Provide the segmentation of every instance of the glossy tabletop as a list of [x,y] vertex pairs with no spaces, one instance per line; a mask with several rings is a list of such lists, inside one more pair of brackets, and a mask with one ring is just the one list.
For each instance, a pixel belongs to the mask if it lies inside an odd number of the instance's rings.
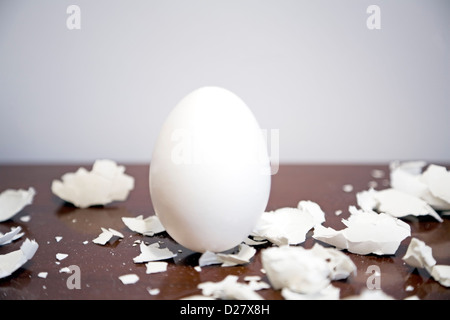
[[[154,214],[148,186],[149,165],[126,165],[126,173],[135,178],[135,186],[126,201],[84,209],[77,208],[53,195],[50,188],[52,181],[60,178],[65,172],[73,172],[81,166],[91,170],[91,165],[0,165],[0,190],[34,187],[37,193],[33,202],[10,220],[0,223],[0,232],[6,233],[12,226],[21,226],[25,234],[22,238],[0,248],[0,255],[19,249],[25,238],[35,239],[40,245],[34,257],[10,276],[0,280],[0,299],[155,299],[174,300],[202,293],[197,287],[199,283],[207,281],[220,281],[228,275],[237,275],[242,283],[246,275],[258,275],[268,283],[267,277],[261,270],[260,251],[269,245],[257,247],[257,252],[248,265],[230,267],[206,266],[199,272],[195,270],[200,254],[189,251],[178,244],[165,232],[152,237],[144,236],[131,231],[123,223],[121,218],[142,215],[146,217]],[[356,192],[369,189],[369,184],[376,183],[378,190],[389,186],[388,164],[341,165],[282,165],[276,175],[272,176],[272,188],[267,210],[273,210],[283,207],[296,207],[300,200],[310,200],[318,203],[326,214],[325,225],[338,229],[345,228],[340,219],[347,218],[349,205],[356,205]],[[344,280],[332,281],[333,285],[340,288],[341,298],[358,294],[367,287],[368,278],[371,274],[369,266],[379,267],[381,289],[398,300],[414,295],[421,299],[450,299],[450,290],[436,282],[425,270],[418,270],[407,265],[402,260],[411,239],[409,236],[402,242],[395,255],[359,255],[346,252],[357,266],[357,273]],[[411,226],[411,235],[423,241],[432,248],[434,257],[438,264],[450,264],[450,219],[445,217],[441,224],[430,217],[402,219]],[[146,266],[132,261],[140,252],[135,240],[144,240],[150,243],[159,241],[162,247],[167,247],[178,255],[169,261],[167,272],[146,275]],[[102,227],[115,229],[123,233],[123,239],[102,246],[92,242],[100,233]],[[62,268],[76,265],[79,269],[80,290],[67,285],[71,273],[59,272]],[[267,289],[258,292],[264,299],[283,299],[279,290]],[[130,273],[137,274],[140,279],[137,283],[125,285],[119,280],[119,276]],[[309,248],[315,244],[311,230],[302,246]],[[372,173],[374,169],[383,170],[384,177],[373,178]],[[57,252],[69,255],[59,262],[56,258]],[[345,192],[342,187],[347,184],[353,185],[353,191]],[[159,289],[159,294],[151,295],[148,289]],[[47,278],[38,277],[39,272],[48,272]],[[21,221],[22,216],[29,216],[30,220],[26,222]],[[337,210],[342,210],[342,214],[336,215]],[[55,237],[63,237],[58,242]]]

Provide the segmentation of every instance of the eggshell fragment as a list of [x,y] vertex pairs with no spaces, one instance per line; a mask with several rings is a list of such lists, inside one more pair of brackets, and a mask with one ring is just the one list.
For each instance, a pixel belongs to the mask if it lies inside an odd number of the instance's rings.
[[172,258],[176,256],[177,254],[172,252],[167,248],[160,248],[158,243],[157,242],[147,246],[144,242],[141,242],[140,246],[141,254],[134,258],[132,259],[136,263],[140,263],[154,261],[164,260]]
[[425,269],[432,277],[442,285],[446,287],[450,287],[450,265],[438,265],[432,254],[432,248],[427,245],[422,241],[416,238],[412,238],[405,255],[402,259],[409,265],[413,267]]
[[122,217],[122,220],[127,227],[131,230],[139,233],[143,235],[152,236],[158,233],[164,232],[165,230],[164,226],[161,223],[158,217],[154,215],[148,217],[144,219],[142,215],[136,217]]
[[154,295],[158,295],[160,293],[160,289],[158,288],[147,288],[148,293],[153,296]]
[[22,245],[21,245],[20,249],[0,256],[0,279],[8,276],[21,267],[29,260],[33,257],[39,246],[35,240],[26,239]]
[[245,278],[244,276],[244,281],[248,282],[248,285],[252,290],[257,291],[270,288],[270,285],[267,283],[263,281],[262,281],[260,276],[246,276]]
[[436,210],[449,210],[450,208],[449,190],[450,182],[450,173],[443,167],[432,164],[422,173],[423,168],[427,165],[424,161],[402,162],[404,163],[394,162],[390,164],[390,178],[392,188],[409,194],[423,200]]
[[379,289],[370,289],[364,288],[360,294],[358,295],[352,295],[345,298],[343,299],[346,300],[395,300],[393,297],[385,293],[383,290]]
[[264,212],[257,224],[252,231],[252,235],[269,240],[271,242],[279,246],[283,245],[298,244],[303,243],[306,238],[306,234],[315,224],[315,219],[309,212],[296,208],[281,208],[274,211]]
[[4,234],[2,233],[0,233],[0,246],[11,243],[13,241],[20,238],[24,233],[18,233],[23,229],[19,226],[17,227],[12,227],[10,231]]
[[68,257],[68,254],[64,253],[57,253],[56,255],[56,259],[60,261],[63,260]]
[[388,255],[395,254],[402,240],[411,235],[411,230],[408,224],[396,218],[384,213],[378,213],[370,211],[357,210],[353,205],[349,208],[351,215],[347,220],[343,219],[342,222],[346,225],[345,229],[337,231],[331,227],[316,226],[314,230],[313,238],[335,246],[340,249],[346,249],[350,252],[363,255],[373,253],[379,255]]
[[217,254],[218,256],[223,262],[222,266],[232,266],[249,263],[251,258],[255,255],[256,251],[257,250],[245,244],[241,244],[240,246],[239,244],[239,252],[236,254],[227,254],[219,253]]
[[201,267],[213,264],[220,264],[223,266],[221,267],[240,265],[249,263],[251,258],[255,255],[256,251],[255,249],[245,244],[241,244],[239,247],[239,252],[236,254],[213,253],[208,251],[202,254],[199,259],[199,266]]
[[0,222],[6,221],[11,218],[19,212],[26,206],[32,203],[36,192],[34,188],[30,187],[28,190],[18,189],[20,190],[8,189],[4,191],[0,194]]
[[425,201],[417,197],[399,190],[390,188],[379,191],[372,189],[357,193],[357,201],[361,208],[367,211],[374,209],[388,214],[398,218],[410,215],[417,216],[430,215],[440,222],[443,221],[437,212]]
[[413,196],[394,189],[386,189],[377,192],[375,196],[378,202],[378,210],[388,213],[396,217],[400,217],[405,216],[410,214],[418,216],[421,215],[430,215],[440,222],[442,222],[442,219],[432,207],[425,202],[425,201]]
[[329,268],[325,260],[315,255],[311,250],[307,250],[302,247],[283,246],[279,247],[273,247],[262,250],[261,258],[263,267],[266,271],[267,275],[272,286],[276,290],[286,288],[299,293],[311,293],[316,292],[324,288],[330,283],[329,274]]
[[422,179],[428,186],[431,193],[436,197],[444,201],[450,205],[450,172],[446,170],[446,168],[442,166],[431,164],[422,175]]
[[168,233],[180,244],[194,251],[201,252],[220,252],[228,250],[238,245],[248,236],[266,207],[270,191],[271,173],[270,162],[263,134],[252,112],[240,98],[226,89],[215,87],[204,87],[194,91],[181,100],[168,116],[162,127],[154,148],[150,168],[150,193],[155,212]]
[[150,274],[154,273],[165,272],[167,269],[168,264],[167,262],[159,261],[152,261],[146,263],[146,274]]
[[119,238],[123,238],[124,237],[123,234],[118,231],[111,228],[108,228],[108,229],[101,227],[102,233],[97,237],[91,241],[97,244],[104,245],[108,242],[115,236]]
[[446,287],[450,287],[450,265],[434,265],[431,271],[431,273],[432,277],[442,285]]
[[208,251],[207,251],[203,253],[202,254],[199,258],[199,267],[202,267],[210,265],[219,264],[223,263],[223,261],[216,253]]
[[29,215],[24,215],[26,216],[21,216],[20,219],[22,222],[29,222],[31,220],[31,216]]
[[322,223],[325,222],[325,213],[317,203],[309,200],[302,200],[298,202],[297,208],[303,212],[308,214],[311,215],[314,221],[314,225],[317,225]]
[[139,280],[139,276],[135,274],[125,274],[120,276],[119,275],[119,279],[122,283],[126,285],[129,284],[134,284],[138,282]]
[[431,271],[431,268],[436,264],[436,260],[432,257],[432,248],[428,246],[422,241],[414,237],[408,246],[407,251],[405,255],[402,259],[409,265],[418,268],[425,268],[429,271]]
[[292,290],[288,288],[284,288],[281,290],[281,294],[285,300],[338,300],[340,296],[340,289],[336,287],[331,284],[319,291],[307,294],[303,293],[299,293]]
[[317,256],[321,258],[326,261],[329,268],[329,278],[332,280],[339,280],[346,279],[352,274],[357,274],[357,268],[349,256],[338,250],[334,248],[326,248],[316,242],[310,250]]
[[129,193],[134,187],[134,178],[124,173],[126,167],[117,165],[113,160],[96,160],[90,172],[83,168],[79,168],[75,173],[67,173],[62,176],[62,181],[58,180],[53,180],[51,188],[53,193],[62,199],[80,208],[84,208],[95,205],[105,205],[114,201],[122,201],[126,199]]
[[310,249],[305,249],[301,247],[285,246],[268,248],[262,251],[262,261],[264,269],[274,289],[282,289],[282,294],[285,299],[339,299],[339,289],[330,285],[330,280],[339,280],[348,278],[352,274],[356,274],[356,266],[349,257],[340,251],[334,248],[325,248],[317,243]]
[[201,283],[197,287],[202,290],[202,294],[208,297],[212,297],[216,299],[225,299],[248,300],[262,300],[264,299],[249,286],[249,285],[237,282],[239,276],[232,275],[228,275],[226,278],[218,282],[214,282],[210,281]]

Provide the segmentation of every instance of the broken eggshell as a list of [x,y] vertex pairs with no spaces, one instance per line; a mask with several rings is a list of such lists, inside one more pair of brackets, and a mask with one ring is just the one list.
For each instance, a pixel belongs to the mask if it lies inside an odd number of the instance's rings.
[[239,251],[237,254],[233,254],[215,253],[207,251],[202,254],[199,259],[199,266],[201,267],[214,264],[220,264],[224,267],[231,266],[240,265],[249,263],[251,259],[256,253],[256,249],[253,248],[245,244],[239,244]]
[[366,211],[369,211],[373,209],[386,213],[397,218],[404,217],[410,215],[418,216],[425,215],[430,215],[440,222],[443,221],[436,211],[425,201],[411,194],[393,188],[390,188],[378,191],[371,189],[357,193],[357,201],[359,206]]
[[[426,183],[432,195],[438,198],[446,203],[450,206],[450,172],[446,170],[446,168],[442,166],[431,164],[422,175],[422,181]],[[446,207],[442,209],[449,209],[450,207],[446,205]]]
[[139,217],[122,217],[122,220],[127,227],[131,230],[139,233],[143,235],[152,236],[159,233],[166,231],[160,222],[158,217],[154,215],[148,217],[144,219],[142,215],[137,216]]
[[432,254],[432,248],[425,244],[425,242],[413,237],[410,242],[408,246],[407,251],[405,255],[402,259],[409,265],[416,268],[420,268],[424,269],[437,281],[442,285],[446,287],[450,287],[450,265],[438,265]]
[[426,201],[429,204],[435,209],[446,208],[445,202],[442,201],[433,196],[429,190],[428,186],[422,181],[421,175],[421,171],[425,163],[421,162],[407,162],[400,164],[395,162],[390,164],[390,183],[392,188],[414,196]]
[[329,275],[330,271],[328,264],[323,258],[318,256],[311,250],[304,249],[303,247],[286,246],[273,247],[262,250],[261,259],[263,267],[273,288],[276,290],[287,288],[295,292],[302,293],[312,293],[320,291],[330,283]]
[[270,162],[263,134],[252,112],[240,98],[228,90],[217,87],[203,87],[187,95],[171,112],[162,127],[154,148],[150,169],[150,192],[155,212],[166,230],[178,243],[189,249],[199,252],[221,252],[235,247],[249,235],[267,205],[270,189]]
[[39,246],[35,240],[30,240],[27,238],[22,244],[19,250],[14,251],[0,256],[0,278],[4,278],[10,275],[25,264],[29,260],[33,257]]
[[215,282],[210,281],[199,283],[198,288],[202,290],[202,295],[207,297],[211,297],[215,299],[236,300],[263,300],[263,298],[252,288],[250,284],[246,284],[238,282],[238,276],[234,275],[229,275],[221,281]]
[[0,232],[0,246],[2,246],[10,243],[15,240],[19,239],[20,237],[24,235],[24,233],[18,233],[23,229],[19,226],[17,227],[11,227],[11,230],[8,232],[4,234]]
[[273,247],[262,250],[261,259],[264,269],[273,288],[277,290],[280,289],[291,299],[302,299],[339,298],[339,290],[330,286],[330,280],[342,280],[357,272],[356,266],[348,256],[337,249],[333,248],[325,248],[317,243],[310,249],[306,249],[302,247],[284,245],[280,247]]
[[22,210],[26,206],[31,204],[36,193],[35,189],[31,187],[27,190],[19,189],[20,190],[8,189],[4,191],[0,194],[0,222],[6,221]]
[[279,246],[284,245],[294,245],[302,243],[305,241],[307,232],[314,227],[314,218],[308,213],[302,212],[302,209],[285,207],[269,212],[264,212],[252,231],[252,235],[257,237],[266,239]]
[[61,180],[53,180],[51,188],[53,193],[62,199],[80,208],[85,208],[96,205],[105,205],[114,201],[125,201],[129,193],[134,187],[134,178],[124,173],[126,167],[117,165],[113,160],[95,160],[92,170],[88,172],[85,168],[80,168],[74,173],[67,173],[62,176]]
[[445,167],[432,164],[422,173],[422,169],[427,164],[423,161],[411,161],[402,163],[396,162],[392,162],[390,165],[390,178],[392,188],[409,194],[423,200],[436,210],[450,210],[450,197],[449,193],[450,181],[450,174]]
[[314,230],[313,238],[334,246],[340,249],[346,249],[350,252],[363,255],[373,253],[379,255],[394,255],[403,240],[411,235],[411,229],[409,225],[401,220],[384,213],[378,213],[371,211],[358,210],[355,206],[350,206],[349,210],[351,214],[347,220],[343,219],[342,221],[347,227],[341,230],[336,230],[330,227],[325,227],[321,225],[317,225]]
[[273,211],[263,213],[253,230],[251,235],[260,239],[266,239],[279,246],[284,245],[296,245],[302,243],[306,240],[306,235],[309,230],[325,221],[325,214],[317,203],[310,201],[299,201],[297,208],[284,207]]

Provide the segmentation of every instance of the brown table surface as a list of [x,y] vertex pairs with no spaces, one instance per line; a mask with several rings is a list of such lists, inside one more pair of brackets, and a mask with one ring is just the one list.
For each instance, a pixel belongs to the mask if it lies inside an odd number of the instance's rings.
[[[7,232],[13,226],[21,226],[25,234],[22,238],[0,248],[1,255],[19,248],[25,238],[35,239],[40,246],[34,257],[10,276],[0,280],[0,299],[178,299],[200,293],[197,284],[207,281],[219,281],[232,274],[239,276],[239,281],[243,282],[246,275],[260,275],[264,281],[269,281],[261,271],[260,251],[265,247],[257,247],[257,253],[248,265],[229,267],[212,266],[203,267],[201,273],[195,270],[200,254],[191,252],[173,241],[167,233],[151,237],[145,237],[129,230],[120,218],[142,215],[146,217],[154,214],[148,187],[148,165],[125,164],[127,173],[135,177],[135,187],[126,201],[113,203],[107,206],[78,209],[53,195],[50,189],[52,180],[59,179],[65,172],[73,172],[81,166],[91,170],[91,164],[77,165],[0,165],[0,190],[34,187],[37,193],[32,203],[11,219],[0,224],[0,232]],[[387,187],[389,181],[388,164],[341,165],[282,165],[276,175],[272,176],[272,188],[267,210],[273,210],[283,207],[296,207],[299,200],[310,200],[318,203],[326,214],[325,225],[338,229],[345,228],[340,219],[349,217],[348,205],[356,205],[356,191],[367,190],[369,181],[376,181],[380,189]],[[357,294],[367,287],[366,282],[371,273],[365,273],[370,265],[377,265],[380,269],[381,290],[399,300],[416,294],[420,299],[450,299],[450,290],[439,284],[424,271],[415,269],[405,264],[402,259],[411,238],[407,237],[401,244],[395,255],[384,256],[348,254],[359,269],[356,274],[345,280],[333,281],[333,285],[341,289],[341,298]],[[404,219],[411,227],[412,236],[424,241],[433,248],[433,255],[438,264],[450,264],[450,221],[447,217],[442,224],[428,216],[418,219]],[[173,251],[183,250],[171,260],[166,273],[146,274],[145,264],[135,264],[132,259],[140,253],[139,246],[133,246],[134,241],[143,239],[150,242],[160,241]],[[124,234],[124,239],[102,246],[91,242],[101,233],[101,227],[116,229]],[[77,264],[81,272],[81,289],[69,289],[66,283],[71,274],[58,272],[62,268]],[[124,285],[117,277],[133,272],[141,278],[136,284]],[[283,299],[279,290],[267,289],[257,292],[266,299]],[[311,248],[315,241],[310,231],[302,247]],[[372,169],[383,169],[385,177],[376,179],[371,176]],[[57,264],[56,253],[65,253],[69,256]],[[351,184],[354,188],[352,192],[344,192],[341,187],[345,184]],[[160,288],[159,295],[150,295],[147,288]],[[32,220],[23,223],[19,218],[28,214]],[[47,278],[38,277],[39,272],[48,272]],[[344,211],[340,216],[335,215],[336,210]],[[61,236],[62,240],[57,242],[54,236]],[[409,286],[413,287],[412,291],[404,290]]]

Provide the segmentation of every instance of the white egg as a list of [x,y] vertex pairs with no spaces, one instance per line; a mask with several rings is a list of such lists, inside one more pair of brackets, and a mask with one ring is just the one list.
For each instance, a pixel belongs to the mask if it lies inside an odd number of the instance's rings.
[[267,205],[271,185],[270,164],[265,138],[252,112],[240,98],[228,90],[217,87],[204,87],[194,91],[181,100],[169,115],[162,127],[154,148],[150,168],[150,193],[155,212],[168,233],[177,242],[187,248],[199,252],[211,251],[218,252],[230,249],[241,243],[251,232]]

